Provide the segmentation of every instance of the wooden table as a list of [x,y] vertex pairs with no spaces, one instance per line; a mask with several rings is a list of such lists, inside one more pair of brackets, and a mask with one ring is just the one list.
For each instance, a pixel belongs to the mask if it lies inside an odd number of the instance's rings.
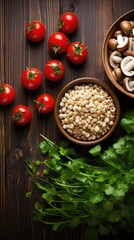
[[[0,240],[83,240],[83,234],[82,227],[74,231],[65,230],[61,233],[53,233],[50,227],[34,222],[31,217],[33,209],[33,200],[30,201],[25,198],[25,193],[30,189],[31,183],[26,172],[25,160],[28,158],[34,159],[39,156],[37,149],[38,144],[41,140],[40,133],[44,134],[53,141],[58,142],[63,137],[56,126],[53,113],[46,116],[40,116],[36,110],[33,101],[40,93],[49,92],[55,98],[62,87],[71,80],[84,76],[88,76],[98,78],[106,82],[109,86],[113,88],[105,73],[101,55],[102,45],[106,32],[114,21],[123,14],[134,8],[134,0],[128,0],[124,1],[120,0],[85,0],[81,1],[70,0],[0,0],[0,83],[10,83],[15,89],[16,97],[14,102],[11,106],[5,107],[0,107],[0,226]],[[79,29],[70,37],[71,41],[78,40],[85,42],[89,51],[88,59],[85,63],[78,67],[73,67],[68,61],[64,53],[60,58],[65,65],[66,72],[64,78],[59,82],[54,84],[43,77],[44,81],[41,87],[33,93],[25,90],[21,84],[20,77],[22,72],[26,66],[39,68],[43,72],[44,66],[47,61],[52,58],[47,46],[48,36],[57,30],[57,24],[58,16],[65,11],[73,11],[78,15],[79,21]],[[25,27],[27,23],[35,19],[40,20],[46,25],[47,31],[45,39],[41,42],[37,44],[32,44],[27,41],[25,34]],[[33,118],[30,125],[23,127],[15,126],[11,120],[11,113],[13,106],[19,104],[24,104],[29,106],[33,113]],[[133,106],[133,100],[125,96],[116,89],[114,89],[119,99],[121,106],[121,116],[127,108]],[[119,133],[117,128],[110,140],[117,137]],[[133,237],[129,236],[120,239],[133,239]]]

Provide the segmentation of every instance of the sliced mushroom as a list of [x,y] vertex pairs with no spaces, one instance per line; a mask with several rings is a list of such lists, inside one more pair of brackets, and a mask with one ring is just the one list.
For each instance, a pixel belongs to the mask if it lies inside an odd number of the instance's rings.
[[134,58],[132,56],[128,56],[124,58],[121,63],[121,68],[123,73],[127,76],[133,76],[134,74]]
[[131,23],[128,21],[125,20],[120,23],[120,27],[122,31],[125,35],[129,35],[132,31],[132,27],[133,28]]
[[112,54],[110,56],[110,60],[109,58],[110,65],[114,68],[118,68],[122,60],[121,53],[117,51],[116,51],[112,52]]
[[125,51],[128,47],[128,37],[127,36],[123,36],[122,31],[118,30],[114,33],[114,35],[117,39],[118,45],[117,46],[117,50],[120,51]]
[[123,44],[121,45],[117,45],[117,50],[123,52],[121,51],[125,51],[128,47],[128,37],[127,36],[123,36]]
[[120,82],[122,79],[122,74],[123,76],[121,69],[119,68],[115,68],[112,73],[112,74],[116,81]]
[[124,54],[122,55],[129,56],[133,56],[134,58],[134,38],[133,37],[129,37],[129,42],[128,49],[122,53]]
[[133,92],[134,90],[134,80],[130,77],[125,77],[123,80],[123,85],[124,89],[130,92]]
[[114,37],[116,37],[117,38],[118,44],[122,44],[123,43],[123,39],[122,38],[123,34],[121,30],[117,30],[116,32],[115,30]]

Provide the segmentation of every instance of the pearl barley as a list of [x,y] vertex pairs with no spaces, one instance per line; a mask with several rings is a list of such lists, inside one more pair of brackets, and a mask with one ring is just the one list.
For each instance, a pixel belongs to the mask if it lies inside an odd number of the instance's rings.
[[105,89],[100,86],[96,84],[83,84],[81,85],[77,85],[67,91],[62,98],[60,104],[59,115],[63,128],[71,135],[77,139],[87,141],[91,140],[95,140],[101,137],[108,132],[113,125],[116,113],[116,108],[112,98]]

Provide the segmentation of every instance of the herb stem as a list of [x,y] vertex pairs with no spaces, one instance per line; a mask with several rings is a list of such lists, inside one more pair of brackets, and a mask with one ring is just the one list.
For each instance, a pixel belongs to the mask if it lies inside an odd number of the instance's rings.
[[52,146],[56,145],[49,139],[44,136],[45,135],[40,134],[41,137],[48,143]]

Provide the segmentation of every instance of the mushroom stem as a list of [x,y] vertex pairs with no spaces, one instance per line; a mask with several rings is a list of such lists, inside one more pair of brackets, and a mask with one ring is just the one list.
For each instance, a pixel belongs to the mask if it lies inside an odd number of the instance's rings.
[[130,87],[134,87],[134,81],[129,81],[129,85]]
[[113,56],[113,61],[117,63],[120,63],[122,61],[122,57],[117,56]]
[[129,72],[130,71],[134,68],[134,61],[129,61],[131,62],[128,62],[124,68],[124,70]]
[[120,34],[118,35],[117,36],[117,40],[119,45],[123,45],[124,43],[124,42],[123,38],[121,34]]

